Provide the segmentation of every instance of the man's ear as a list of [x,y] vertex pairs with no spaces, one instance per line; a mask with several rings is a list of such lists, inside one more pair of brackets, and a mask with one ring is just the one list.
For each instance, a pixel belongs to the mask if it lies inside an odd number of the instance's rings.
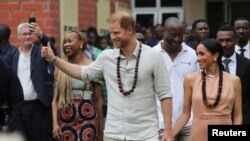
[[128,32],[132,34],[134,34],[134,30],[130,25],[127,29]]

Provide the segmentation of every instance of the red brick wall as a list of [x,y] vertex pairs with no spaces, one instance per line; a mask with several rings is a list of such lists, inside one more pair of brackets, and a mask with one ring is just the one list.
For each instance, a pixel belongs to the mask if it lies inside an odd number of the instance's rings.
[[17,38],[17,26],[22,22],[28,22],[28,18],[31,17],[35,17],[37,18],[37,22],[40,27],[45,34],[46,32],[46,35],[55,37],[56,41],[59,46],[60,38],[59,15],[59,0],[1,0],[0,3],[0,23],[6,24],[10,26],[12,32],[10,42],[17,47],[19,46]]
[[96,27],[97,23],[96,25],[97,20],[96,19],[97,15],[96,4],[96,0],[79,0],[79,29],[86,29],[91,26]]
[[[59,6],[60,0],[0,0],[0,23],[6,24],[10,26],[12,32],[10,42],[18,48],[17,31],[17,26],[22,22],[27,22],[29,17],[37,17],[37,22],[44,33],[49,36],[55,37],[57,45],[58,47],[60,44],[60,14],[60,10]],[[96,27],[97,23],[96,17],[97,13],[96,0],[79,0],[79,29],[85,29],[91,26]],[[130,0],[110,0],[111,13],[113,13],[115,9],[115,2],[121,2],[125,3],[130,4]]]
[[[97,12],[96,1],[98,0],[79,0],[79,29],[86,29],[91,26],[96,27],[97,23],[96,24],[97,20],[96,18],[97,16]],[[111,13],[113,13],[115,10],[115,2],[122,2],[128,4],[130,4],[130,0],[110,0]],[[105,12],[104,10],[103,12]]]

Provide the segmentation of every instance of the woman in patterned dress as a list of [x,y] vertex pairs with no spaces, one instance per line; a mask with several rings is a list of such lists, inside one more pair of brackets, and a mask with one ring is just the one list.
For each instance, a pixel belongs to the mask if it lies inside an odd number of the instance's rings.
[[[57,81],[56,83],[54,96],[52,104],[53,120],[53,134],[55,138],[61,141],[102,141],[103,135],[103,118],[101,90],[101,85],[96,82],[85,82],[70,77],[61,71],[57,70],[56,69],[55,74]],[[87,41],[86,36],[82,32],[76,31],[72,31],[65,34],[63,45],[64,58],[68,61],[74,64],[83,65],[87,65],[91,63],[91,61],[83,56],[83,52],[85,48]]]

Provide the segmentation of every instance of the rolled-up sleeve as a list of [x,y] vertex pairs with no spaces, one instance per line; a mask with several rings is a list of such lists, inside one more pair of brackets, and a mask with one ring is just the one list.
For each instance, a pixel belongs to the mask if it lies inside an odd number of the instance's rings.
[[170,84],[169,77],[167,72],[167,68],[166,67],[162,56],[159,51],[159,54],[155,56],[157,58],[153,60],[157,61],[154,64],[154,85],[155,91],[157,96],[160,100],[166,98],[172,98],[172,95],[170,89]]
[[102,53],[97,59],[97,60],[86,66],[82,66],[81,69],[81,79],[84,81],[90,81],[101,80],[103,77],[103,70],[101,58],[102,58]]

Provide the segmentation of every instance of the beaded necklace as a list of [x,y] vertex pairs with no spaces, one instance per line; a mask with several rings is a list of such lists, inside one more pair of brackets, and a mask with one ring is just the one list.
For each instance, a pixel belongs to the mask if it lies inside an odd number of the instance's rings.
[[129,91],[125,91],[122,86],[122,84],[120,72],[120,63],[121,57],[118,57],[116,70],[117,74],[117,79],[119,91],[125,96],[126,96],[132,93],[136,87],[137,80],[138,76],[138,69],[139,63],[141,52],[141,48],[142,46],[140,42],[140,44],[138,54],[136,60],[135,71],[134,76],[134,80],[132,86],[132,87]]
[[215,102],[211,104],[212,103],[208,102],[206,94],[206,75],[207,75],[205,71],[203,70],[201,74],[202,74],[202,96],[203,102],[208,109],[214,109],[218,104],[220,100],[221,96],[223,81],[223,73],[221,69],[220,68],[219,77],[219,81],[218,92]]

